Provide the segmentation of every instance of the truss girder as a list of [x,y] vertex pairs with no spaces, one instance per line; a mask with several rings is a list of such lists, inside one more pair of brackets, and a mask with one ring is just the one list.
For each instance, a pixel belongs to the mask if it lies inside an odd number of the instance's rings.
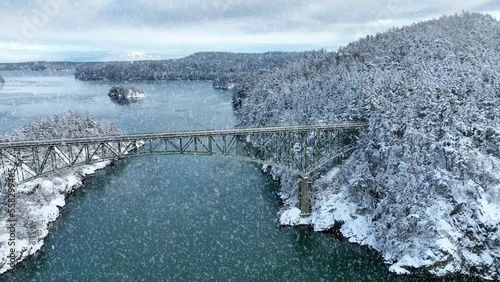
[[117,136],[93,138],[0,143],[0,169],[5,172],[8,167],[17,167],[17,182],[21,183],[29,181],[35,178],[78,166],[106,161],[117,160],[128,157],[137,157],[157,155],[196,155],[219,156],[247,160],[282,168],[295,172],[303,176],[309,176],[320,171],[322,167],[339,157],[345,156],[353,150],[352,144],[346,144],[346,140],[350,140],[357,135],[356,131],[362,128],[365,124],[332,125],[225,130],[217,131],[204,131]]

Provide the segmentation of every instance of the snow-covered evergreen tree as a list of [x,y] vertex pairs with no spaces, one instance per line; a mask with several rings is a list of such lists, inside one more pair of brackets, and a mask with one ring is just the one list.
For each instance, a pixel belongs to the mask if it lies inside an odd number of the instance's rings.
[[54,115],[50,117],[29,123],[16,129],[10,136],[6,136],[5,138],[11,141],[34,140],[46,140],[55,139],[78,138],[120,135],[124,133],[120,129],[113,125],[98,122],[90,115],[70,111],[60,115]]
[[[352,241],[369,245],[381,252],[393,271],[407,272],[417,268],[437,274],[460,273],[477,275],[485,278],[500,279],[500,110],[500,23],[491,16],[478,14],[463,13],[392,30],[356,41],[334,52],[317,52],[308,54],[304,59],[261,76],[246,76],[235,89],[235,99],[241,126],[289,125],[323,122],[367,121],[368,127],[360,135],[354,152],[329,180],[319,180],[313,192],[313,224],[316,230],[323,230],[333,227],[335,222],[345,222],[340,231]],[[296,188],[285,184],[294,182],[284,179],[284,197]]]

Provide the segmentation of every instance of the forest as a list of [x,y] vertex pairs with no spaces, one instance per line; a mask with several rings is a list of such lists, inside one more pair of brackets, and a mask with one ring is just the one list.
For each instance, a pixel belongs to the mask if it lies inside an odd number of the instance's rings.
[[[439,275],[454,273],[474,275],[490,279],[500,279],[500,168],[500,35],[500,23],[491,16],[472,13],[463,13],[416,24],[363,38],[333,52],[311,52],[306,58],[266,74],[246,77],[234,88],[240,127],[250,127],[363,121],[368,123],[368,128],[360,134],[353,154],[340,166],[332,179],[317,182],[311,195],[313,202],[312,224],[316,231],[327,230],[341,223],[340,232],[351,241],[370,246],[380,252],[393,271],[404,273],[423,271]],[[282,197],[292,207],[295,203],[290,195],[296,194],[296,176],[286,174],[282,175]]]
[[119,81],[147,80],[219,80],[224,79],[224,83],[227,84],[236,80],[245,75],[260,72],[269,71],[287,64],[291,61],[297,61],[303,57],[305,53],[279,52],[270,52],[261,54],[239,53],[211,52],[204,52],[194,54],[184,58],[160,61],[111,62],[97,63],[87,63],[81,64],[76,67],[75,77],[80,80],[121,80]]
[[[312,203],[311,224],[316,232],[337,228],[349,241],[369,246],[380,252],[392,270],[399,273],[426,272],[438,275],[463,274],[496,280],[500,279],[500,114],[500,22],[491,16],[464,12],[365,37],[333,52],[323,50],[299,53],[275,52],[260,54],[198,53],[180,60],[62,64],[51,67],[70,66],[76,69],[75,78],[83,80],[214,80],[214,87],[225,89],[233,86],[234,103],[240,127],[251,127],[351,122],[364,121],[369,125],[357,138],[355,151],[335,170],[335,177],[317,180],[311,193]],[[275,175],[281,177],[282,189],[281,194],[287,208],[292,208],[296,202],[297,176],[274,170]],[[59,134],[41,123],[36,126],[44,129],[44,138],[57,138]],[[28,127],[13,134],[21,138],[30,138],[32,130]],[[80,133],[67,128],[66,135],[77,137]],[[0,71],[14,66],[0,65]],[[26,69],[40,64],[25,64]],[[100,134],[98,128],[85,126]]]

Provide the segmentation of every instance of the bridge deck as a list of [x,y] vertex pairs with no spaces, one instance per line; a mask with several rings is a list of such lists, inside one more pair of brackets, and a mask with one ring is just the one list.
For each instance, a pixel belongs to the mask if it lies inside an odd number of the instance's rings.
[[316,125],[300,126],[276,127],[253,128],[243,129],[206,130],[194,131],[185,131],[162,133],[138,134],[111,136],[97,137],[51,140],[20,141],[10,142],[0,142],[0,149],[7,148],[19,148],[34,147],[52,145],[78,145],[91,143],[108,142],[128,142],[140,140],[168,139],[175,138],[196,137],[234,135],[242,136],[250,134],[267,133],[298,132],[323,131],[361,128],[366,127],[366,123],[344,123],[342,124]]
[[[60,170],[111,160],[117,160],[128,157],[181,154],[222,156],[257,162],[288,170],[301,176],[300,195],[300,207],[302,215],[308,215],[310,210],[308,192],[312,184],[310,177],[314,177],[324,166],[344,157],[354,149],[351,137],[356,134],[350,131],[366,127],[365,123],[345,123],[339,124],[237,129],[188,131],[81,138],[54,140],[22,141],[0,143],[0,173],[5,174],[9,168],[15,167],[16,173],[16,183],[24,183],[39,177],[49,175]],[[5,177],[0,177],[0,184]]]

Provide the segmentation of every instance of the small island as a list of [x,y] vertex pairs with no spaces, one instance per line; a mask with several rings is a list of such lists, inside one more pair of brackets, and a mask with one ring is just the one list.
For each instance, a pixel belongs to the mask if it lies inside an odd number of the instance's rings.
[[145,91],[133,86],[128,87],[124,86],[115,86],[110,89],[108,95],[113,101],[118,103],[121,104],[128,104],[137,102],[141,99],[145,97],[146,95]]
[[4,78],[0,75],[0,85],[3,85],[5,82]]

